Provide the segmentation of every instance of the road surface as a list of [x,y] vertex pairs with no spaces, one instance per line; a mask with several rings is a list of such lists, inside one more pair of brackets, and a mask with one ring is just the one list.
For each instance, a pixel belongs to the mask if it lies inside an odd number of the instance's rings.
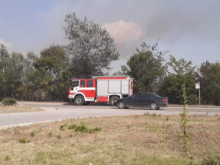
[[[170,115],[177,115],[182,112],[183,108],[179,106],[175,107],[166,107],[159,110],[151,110],[144,108],[136,108],[124,109],[122,110],[117,108],[117,107],[105,105],[93,105],[75,106],[70,104],[56,103],[38,103],[28,102],[24,104],[26,104],[43,109],[43,111],[32,112],[16,113],[0,114],[0,129],[15,126],[19,126],[26,125],[34,123],[45,122],[74,118],[100,117],[103,116],[110,116],[133,115],[141,115],[147,113],[153,114]],[[220,107],[214,107],[210,108],[204,107],[189,107],[188,110],[190,115],[220,115]]]

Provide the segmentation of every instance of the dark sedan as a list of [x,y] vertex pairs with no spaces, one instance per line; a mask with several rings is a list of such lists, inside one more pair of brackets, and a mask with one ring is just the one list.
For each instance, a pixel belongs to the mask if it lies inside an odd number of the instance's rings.
[[120,99],[118,99],[116,103],[118,107],[118,108],[122,109],[130,107],[149,107],[151,109],[155,110],[159,110],[160,108],[168,105],[168,101],[167,97],[161,97],[157,95],[149,93],[137,93],[139,94],[135,94],[126,98]]

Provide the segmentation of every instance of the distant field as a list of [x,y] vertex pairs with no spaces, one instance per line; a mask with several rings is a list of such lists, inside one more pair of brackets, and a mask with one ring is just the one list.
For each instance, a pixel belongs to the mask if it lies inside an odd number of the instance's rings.
[[16,105],[8,106],[0,105],[0,113],[9,113],[24,112],[29,112],[38,111],[42,111],[41,109],[25,105]]
[[22,165],[26,164],[31,165],[35,164],[56,165],[89,165],[90,162],[93,165],[170,165],[176,165],[183,164],[187,161],[200,162],[205,158],[209,156],[214,157],[220,155],[220,116],[189,116],[189,129],[191,138],[189,155],[191,159],[183,158],[180,148],[180,140],[179,135],[180,129],[179,120],[179,116],[163,116],[152,114],[147,114],[140,116],[110,117],[95,118],[64,120],[66,121],[31,125],[23,127],[12,128],[4,130],[0,130],[0,164],[5,165]]

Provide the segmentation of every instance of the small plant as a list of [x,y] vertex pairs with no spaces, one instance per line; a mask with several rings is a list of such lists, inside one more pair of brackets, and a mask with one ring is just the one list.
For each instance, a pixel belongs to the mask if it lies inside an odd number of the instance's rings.
[[157,114],[153,113],[152,115],[153,117],[157,117]]
[[5,162],[6,161],[10,160],[9,154],[8,156],[7,154],[4,158]]
[[126,125],[126,127],[128,130],[131,126],[130,125]]
[[147,113],[146,113],[143,115],[149,116],[149,112]]
[[99,127],[95,127],[97,128],[91,129],[87,132],[92,133],[96,132],[101,131],[101,128]]
[[61,135],[57,135],[57,139],[61,139]]
[[190,140],[189,133],[187,127],[187,121],[188,123],[187,116],[187,106],[188,100],[186,94],[186,88],[184,83],[182,86],[183,95],[184,107],[183,111],[180,115],[180,123],[181,121],[180,126],[181,130],[180,135],[180,140],[181,138],[180,142],[182,146],[182,151],[185,157],[186,155],[187,157],[188,151],[188,145]]
[[49,132],[48,135],[48,137],[52,137],[53,136],[52,132]]
[[69,125],[68,128],[69,129],[75,129],[76,127],[76,125],[72,124],[73,125]]
[[60,130],[65,130],[65,125],[60,125]]
[[2,104],[5,106],[15,105],[17,103],[15,99],[11,98],[5,98],[2,100]]
[[169,117],[167,116],[165,120],[168,121],[169,121]]
[[35,136],[35,132],[33,130],[31,133],[30,131],[30,136],[33,137]]
[[24,138],[22,138],[18,140],[20,141],[18,142],[23,143],[29,143],[31,141]]
[[82,124],[78,126],[76,126],[75,131],[76,132],[87,133],[89,131],[87,127],[83,124]]

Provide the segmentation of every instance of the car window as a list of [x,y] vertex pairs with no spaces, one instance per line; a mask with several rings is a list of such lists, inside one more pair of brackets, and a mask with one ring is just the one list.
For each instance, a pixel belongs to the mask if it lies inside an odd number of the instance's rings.
[[160,96],[155,94],[152,94],[152,97],[156,98],[160,98]]

